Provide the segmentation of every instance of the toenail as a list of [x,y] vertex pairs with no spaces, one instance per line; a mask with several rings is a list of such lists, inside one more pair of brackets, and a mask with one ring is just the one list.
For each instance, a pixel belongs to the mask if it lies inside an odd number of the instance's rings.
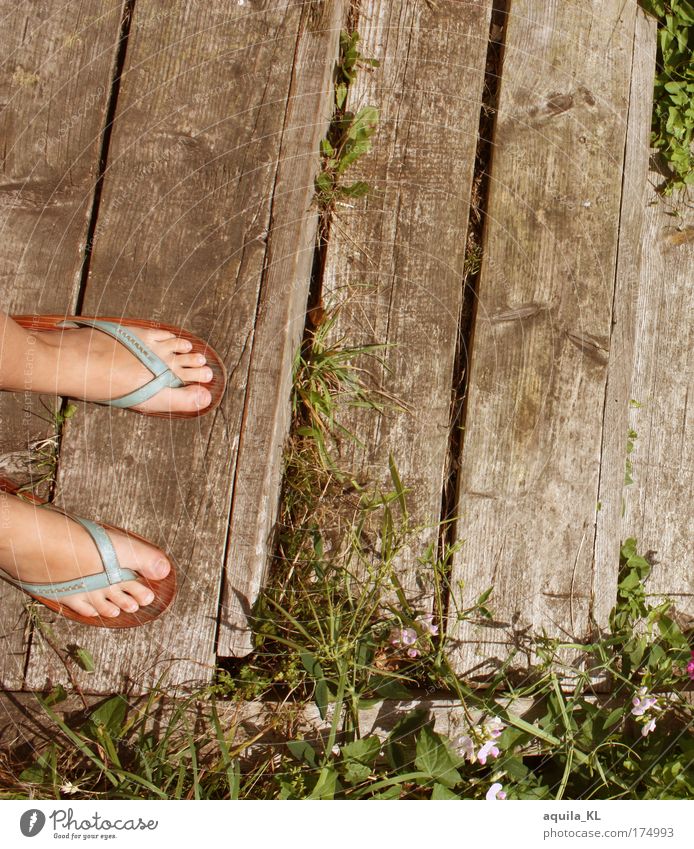
[[200,365],[204,365],[206,361],[206,357],[202,354],[198,354],[197,356],[196,354],[196,362],[200,364]]
[[208,368],[203,370],[203,375],[204,381],[208,381],[212,380],[213,376],[212,370]]
[[183,343],[184,350],[189,351],[191,350],[193,346],[191,341],[187,340],[184,340]]
[[149,605],[154,599],[154,594],[150,591],[143,595],[143,604],[145,605]]
[[165,559],[161,559],[156,562],[153,568],[155,574],[160,577],[165,577],[168,573],[170,569],[169,563]]

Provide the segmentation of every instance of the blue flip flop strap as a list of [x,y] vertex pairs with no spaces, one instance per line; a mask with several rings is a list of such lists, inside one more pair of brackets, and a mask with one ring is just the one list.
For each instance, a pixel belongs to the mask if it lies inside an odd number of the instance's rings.
[[98,590],[125,581],[138,579],[136,573],[131,570],[121,568],[113,545],[106,531],[99,525],[89,520],[70,515],[70,518],[82,525],[90,535],[95,544],[104,567],[104,571],[96,574],[82,577],[70,581],[42,584],[24,582],[10,576],[3,572],[2,576],[11,583],[32,595],[53,599],[58,599],[67,595]]
[[119,408],[132,407],[143,403],[165,388],[178,388],[184,386],[184,382],[174,374],[164,361],[160,358],[137,337],[120,324],[99,319],[71,318],[57,326],[66,326],[70,324],[92,327],[111,336],[130,351],[154,376],[152,380],[132,392],[114,399],[109,399],[95,402]]

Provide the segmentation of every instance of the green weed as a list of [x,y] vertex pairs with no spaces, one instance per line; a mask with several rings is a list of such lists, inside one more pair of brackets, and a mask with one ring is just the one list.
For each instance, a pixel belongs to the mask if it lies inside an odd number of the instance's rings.
[[70,403],[62,407],[52,410],[44,406],[48,415],[39,417],[50,424],[52,431],[51,435],[31,442],[26,453],[26,467],[30,480],[17,490],[18,495],[25,493],[37,494],[43,491],[50,491],[55,486],[58,463],[61,434],[65,423],[74,417],[78,407]]
[[372,106],[364,106],[356,112],[349,111],[346,107],[349,88],[355,79],[358,68],[379,66],[378,60],[364,58],[358,49],[359,33],[348,34],[343,32],[340,37],[340,57],[335,70],[334,97],[334,113],[326,138],[321,141],[321,171],[315,181],[316,195],[319,206],[323,214],[330,214],[339,202],[361,197],[368,193],[369,185],[363,181],[344,183],[344,175],[355,162],[371,151],[371,139],[378,125],[378,110]]
[[669,194],[674,190],[694,185],[694,162],[692,146],[694,142],[694,4],[688,0],[641,0],[643,8],[659,20],[658,35],[657,72],[655,83],[652,144],[664,156],[672,175],[665,188],[665,193]]

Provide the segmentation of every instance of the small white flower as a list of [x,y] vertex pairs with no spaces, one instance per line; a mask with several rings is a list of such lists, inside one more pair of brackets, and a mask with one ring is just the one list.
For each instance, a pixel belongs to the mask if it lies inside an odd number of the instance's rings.
[[340,748],[338,744],[335,744],[332,748],[331,750],[332,754],[336,757],[340,755]]

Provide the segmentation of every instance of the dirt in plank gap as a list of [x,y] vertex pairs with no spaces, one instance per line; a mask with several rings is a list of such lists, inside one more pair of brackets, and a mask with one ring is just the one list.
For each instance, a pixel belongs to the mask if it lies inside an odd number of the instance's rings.
[[450,441],[446,479],[443,492],[441,517],[443,521],[439,554],[443,554],[445,546],[455,543],[457,530],[455,521],[450,521],[456,516],[458,507],[458,475],[460,459],[464,444],[469,367],[472,352],[479,277],[482,263],[483,232],[486,219],[496,114],[503,59],[508,0],[495,0],[491,20],[480,119],[470,202],[463,281],[463,299],[455,359],[451,400]]

